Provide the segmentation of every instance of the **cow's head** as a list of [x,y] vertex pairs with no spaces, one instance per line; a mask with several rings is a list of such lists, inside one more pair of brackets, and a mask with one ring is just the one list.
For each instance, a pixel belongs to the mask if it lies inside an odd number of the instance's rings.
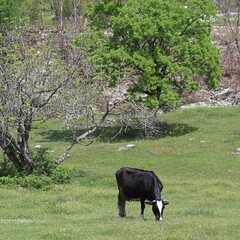
[[155,219],[158,220],[162,221],[163,219],[163,213],[165,206],[165,205],[169,204],[169,202],[165,200],[161,199],[159,200],[148,201],[145,203],[153,205],[152,206],[152,210],[155,216]]

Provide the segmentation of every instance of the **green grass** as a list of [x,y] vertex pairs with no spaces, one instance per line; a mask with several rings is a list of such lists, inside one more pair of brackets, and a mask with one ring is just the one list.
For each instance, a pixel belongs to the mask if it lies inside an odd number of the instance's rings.
[[[0,201],[0,238],[5,240],[12,239],[55,239],[59,240],[80,239],[114,240],[127,239],[156,239],[160,240],[213,239],[221,240],[240,239],[240,210],[239,205],[240,193],[239,189],[240,171],[240,154],[232,154],[240,145],[240,108],[200,108],[198,109],[182,110],[166,114],[161,125],[165,127],[164,133],[157,139],[149,140],[134,140],[128,136],[127,138],[122,137],[110,144],[106,140],[96,142],[88,147],[76,146],[63,164],[75,170],[76,175],[71,184],[62,186],[48,191],[25,189],[20,190],[8,188],[1,188]],[[122,166],[129,166],[154,170],[164,184],[162,196],[171,203],[165,209],[163,222],[156,222],[149,206],[145,209],[145,222],[140,217],[140,204],[136,202],[127,203],[127,219],[118,218],[117,199],[117,189],[115,179],[115,172]],[[66,136],[70,136],[68,131],[59,131],[55,122],[49,122],[44,125],[37,125],[31,138],[32,144],[41,144],[53,151],[55,157],[59,156],[68,144]],[[137,146],[126,151],[117,151],[118,148],[130,142]]]

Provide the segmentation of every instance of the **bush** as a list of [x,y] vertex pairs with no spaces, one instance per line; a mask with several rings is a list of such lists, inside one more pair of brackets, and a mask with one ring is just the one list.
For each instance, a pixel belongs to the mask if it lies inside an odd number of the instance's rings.
[[46,148],[38,148],[40,149],[35,149],[35,150],[31,152],[31,158],[37,165],[37,167],[32,174],[37,175],[51,176],[53,172],[57,167],[57,165],[53,158],[51,157]]
[[34,150],[31,154],[31,158],[37,165],[37,167],[32,174],[28,175],[24,175],[18,172],[12,163],[4,156],[0,164],[0,185],[21,187],[25,188],[48,189],[56,187],[60,184],[64,184],[68,183],[73,175],[73,171],[69,169],[58,166],[53,159],[47,152],[45,148]]
[[18,171],[13,164],[6,156],[7,155],[3,155],[2,159],[0,159],[0,177],[5,177],[10,176],[8,177],[13,177],[19,174]]

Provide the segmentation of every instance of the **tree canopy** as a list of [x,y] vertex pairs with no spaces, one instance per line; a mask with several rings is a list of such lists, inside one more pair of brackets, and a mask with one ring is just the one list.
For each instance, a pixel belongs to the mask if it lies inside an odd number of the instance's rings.
[[108,41],[108,52],[111,58],[116,52],[116,56],[120,56],[125,59],[125,64],[139,73],[139,79],[135,80],[129,90],[135,98],[139,98],[139,93],[145,93],[145,97],[139,99],[148,106],[153,108],[167,104],[174,104],[178,102],[184,89],[197,90],[199,86],[198,80],[203,78],[209,88],[216,88],[218,80],[221,74],[219,52],[210,40],[211,20],[216,13],[213,1],[209,0],[200,1],[196,0],[184,0],[180,1],[172,0],[139,0],[119,1],[101,0],[89,7],[88,16],[91,16],[90,27],[103,31],[109,30],[110,34],[104,34]]

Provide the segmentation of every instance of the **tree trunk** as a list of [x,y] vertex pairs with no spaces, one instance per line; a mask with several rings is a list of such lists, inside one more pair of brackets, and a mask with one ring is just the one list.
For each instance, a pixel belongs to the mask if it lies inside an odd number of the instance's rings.
[[4,142],[2,138],[0,138],[0,146],[3,150],[5,154],[6,154],[9,160],[13,163],[16,168],[16,169],[20,170],[21,169],[21,165],[16,155],[16,151],[14,151],[14,146],[13,148],[12,144],[7,144],[9,145],[4,144]]
[[[11,134],[7,132],[2,128],[0,126],[0,147],[1,147],[8,158],[20,172],[23,172],[27,174],[31,174],[36,167],[36,163],[35,163],[31,160],[29,156],[28,145],[29,131],[23,130],[19,123],[17,141],[13,138]],[[26,129],[30,130],[30,125]],[[25,128],[27,124],[25,121]]]
[[15,148],[13,143],[8,143],[4,142],[2,138],[0,138],[0,146],[3,150],[5,154],[6,154],[8,158],[13,164],[20,172],[24,172],[27,174],[31,174],[36,167],[36,165],[29,157],[27,153],[24,153],[20,152]]
[[31,174],[36,167],[37,166],[35,162],[34,162],[29,158],[28,154],[20,154],[21,163],[22,167],[22,171],[23,171],[27,174]]

